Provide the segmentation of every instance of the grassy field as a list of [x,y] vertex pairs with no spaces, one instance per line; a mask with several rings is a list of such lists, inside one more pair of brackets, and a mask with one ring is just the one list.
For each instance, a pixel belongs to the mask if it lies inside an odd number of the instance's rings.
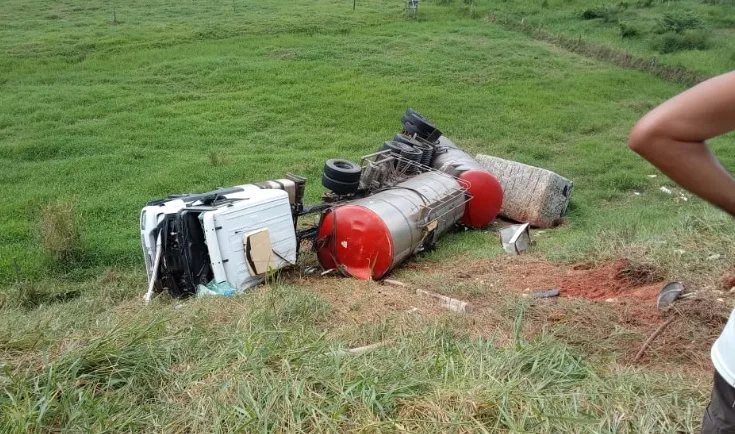
[[732,36],[735,25],[735,13],[733,0],[624,0],[620,1],[602,0],[544,0],[538,1],[516,0],[506,0],[497,2],[481,2],[476,6],[484,11],[488,9],[492,18],[508,24],[523,23],[532,28],[538,28],[573,39],[586,40],[613,47],[646,58],[655,58],[657,62],[686,68],[704,74],[719,74],[735,69],[735,40]]
[[[526,15],[554,31],[576,33],[572,21],[594,39],[646,55],[653,53],[645,41],[615,40],[615,24],[573,18],[580,2],[481,2],[475,5],[422,2],[418,19],[405,19],[401,1],[350,2],[327,0],[199,2],[24,2],[9,0],[0,9],[0,192],[7,202],[0,210],[0,283],[0,431],[5,432],[442,432],[695,432],[707,399],[710,371],[679,366],[672,359],[648,366],[629,365],[617,343],[640,344],[646,337],[634,325],[593,319],[584,331],[609,330],[603,355],[592,340],[581,345],[553,324],[539,320],[547,306],[529,304],[516,294],[493,291],[495,307],[476,317],[498,320],[473,335],[474,320],[451,315],[415,316],[398,311],[368,318],[348,318],[296,272],[238,299],[179,301],[162,298],[146,308],[138,300],[146,284],[137,229],[139,210],[146,201],[166,195],[270,179],[290,171],[309,176],[308,198],[316,201],[321,191],[317,181],[325,158],[367,155],[398,130],[400,114],[409,106],[426,114],[463,147],[552,169],[576,182],[568,223],[537,238],[536,254],[556,263],[601,262],[621,256],[641,264],[654,264],[663,277],[687,280],[691,288],[707,293],[734,264],[732,219],[679,191],[626,148],[626,136],[635,119],[683,86],[579,56],[492,23],[487,14]],[[451,233],[438,250],[418,260],[429,267],[492,258],[501,253],[494,234],[479,231]],[[731,44],[716,31],[717,49],[670,54],[661,58],[709,73],[727,69],[733,62],[719,55]],[[391,345],[358,358],[340,356],[335,350],[390,339]],[[735,166],[735,139],[726,136],[712,142],[726,166]],[[609,318],[610,309],[593,302],[559,301],[559,305]],[[331,287],[371,291],[375,284],[329,279]],[[670,6],[655,2],[640,13],[651,23]],[[450,289],[452,277],[425,276],[432,289]],[[679,1],[700,14],[726,6]],[[411,270],[402,270],[397,278],[412,278]],[[632,5],[620,16],[629,17],[637,7]]]

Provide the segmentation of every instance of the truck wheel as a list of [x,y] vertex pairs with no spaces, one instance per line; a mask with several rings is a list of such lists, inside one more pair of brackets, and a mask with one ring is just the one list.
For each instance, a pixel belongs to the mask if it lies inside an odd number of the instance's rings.
[[335,180],[331,178],[325,173],[322,177],[322,185],[327,189],[337,194],[342,195],[353,194],[357,192],[359,185],[359,180],[354,182],[346,182]]
[[402,117],[401,120],[407,133],[411,134],[415,134],[431,142],[435,142],[443,134],[434,125],[416,112],[410,113],[407,110],[407,114]]
[[323,173],[331,179],[336,181],[343,182],[348,184],[357,182],[360,180],[362,168],[357,164],[349,160],[337,159],[330,159],[325,162],[324,170]]

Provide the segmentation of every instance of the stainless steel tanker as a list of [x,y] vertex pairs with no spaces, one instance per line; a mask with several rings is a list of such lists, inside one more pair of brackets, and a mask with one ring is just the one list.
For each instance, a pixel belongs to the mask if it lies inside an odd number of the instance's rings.
[[320,264],[326,269],[338,269],[358,279],[379,279],[411,255],[435,243],[439,236],[455,225],[463,216],[467,199],[467,186],[464,182],[441,172],[431,171],[418,175],[373,195],[332,208],[323,216],[316,242],[317,253]]

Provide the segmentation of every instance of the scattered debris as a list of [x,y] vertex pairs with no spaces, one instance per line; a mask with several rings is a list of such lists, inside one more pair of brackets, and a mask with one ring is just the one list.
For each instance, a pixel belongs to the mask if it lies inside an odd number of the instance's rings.
[[640,196],[641,194],[640,192],[636,191],[635,191],[632,193],[636,196]]
[[332,268],[333,269],[328,269],[322,272],[321,275],[321,276],[325,276],[332,273],[336,271],[336,269]]
[[407,285],[397,280],[386,279],[382,281],[388,285],[400,287],[407,287]]
[[443,307],[452,311],[460,313],[471,313],[472,309],[469,303],[456,299],[448,297],[443,295],[420,289],[416,289],[416,294],[425,296],[433,298],[442,302]]
[[214,279],[206,285],[198,284],[197,289],[196,296],[200,298],[202,297],[219,295],[224,296],[232,296],[237,294],[240,292],[235,289],[226,281],[217,283]]
[[412,308],[406,311],[406,313],[416,313],[420,310],[418,308],[414,307],[412,307]]
[[656,307],[661,310],[667,308],[672,305],[674,301],[680,297],[684,290],[684,285],[680,282],[677,281],[666,284],[661,290],[656,302]]
[[319,267],[313,266],[309,266],[305,268],[304,269],[304,274],[314,274],[318,272],[319,271]]
[[711,260],[716,260],[721,258],[723,256],[719,254],[714,254],[712,255],[711,255],[706,259]]
[[672,194],[672,190],[664,186],[662,186],[661,188],[660,186],[660,191],[661,191],[666,194]]
[[499,233],[501,242],[505,251],[509,253],[517,255],[528,249],[531,243],[529,230],[530,224],[526,223],[525,224],[513,225],[501,229]]
[[548,228],[558,225],[566,215],[573,188],[572,181],[548,170],[517,162],[480,154],[475,157],[483,168],[492,174],[500,181],[503,191],[503,201],[500,214],[514,221],[527,222],[536,227]]
[[648,178],[655,178],[658,176],[654,174],[650,174],[652,175],[648,175]]
[[661,334],[665,328],[669,325],[678,317],[673,316],[658,327],[650,336],[644,343],[639,351],[634,358],[632,362],[637,362],[641,358],[645,351],[647,349],[657,336]]
[[[149,271],[149,282],[147,291],[143,298],[147,304],[153,297],[156,286],[162,254],[162,237],[160,233],[156,237],[155,247],[156,251],[152,265],[152,270]],[[147,260],[146,265],[149,264]]]
[[388,340],[365,346],[344,350],[335,351],[333,355],[339,356],[343,356],[348,355],[357,356],[362,355],[373,350],[387,345],[392,342],[392,340]]
[[556,297],[560,295],[560,293],[559,289],[552,289],[548,290],[537,292],[532,295],[532,297],[537,299],[542,298],[547,298]]

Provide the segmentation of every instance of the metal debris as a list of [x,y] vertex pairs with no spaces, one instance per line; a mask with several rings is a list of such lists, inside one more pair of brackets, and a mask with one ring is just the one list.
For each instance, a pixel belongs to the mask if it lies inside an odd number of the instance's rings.
[[659,294],[656,305],[659,310],[664,309],[668,307],[673,304],[675,300],[679,298],[685,289],[683,284],[680,282],[670,282],[663,287]]
[[314,274],[319,271],[319,267],[313,266],[309,266],[304,269],[304,273],[307,274]]
[[549,289],[551,290],[547,290],[536,292],[531,296],[536,299],[543,298],[547,298],[556,297],[560,295],[560,293],[559,289]]
[[500,230],[500,237],[504,250],[509,253],[518,255],[529,248],[531,243],[529,228],[531,224],[526,223],[519,225],[512,225]]

